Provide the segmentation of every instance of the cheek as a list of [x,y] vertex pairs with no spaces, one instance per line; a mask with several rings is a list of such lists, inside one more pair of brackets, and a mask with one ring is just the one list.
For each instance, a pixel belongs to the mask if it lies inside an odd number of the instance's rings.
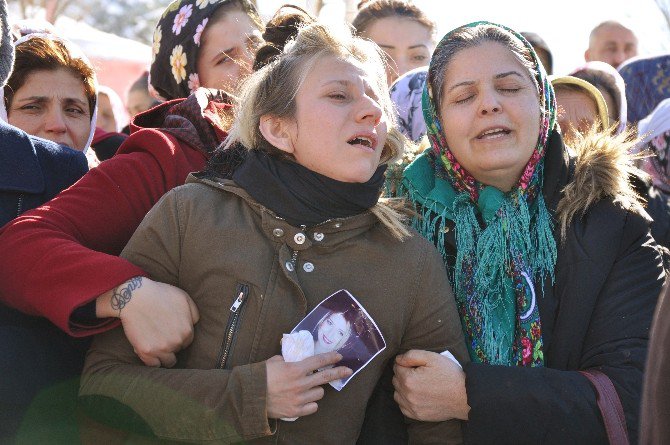
[[541,125],[541,117],[539,101],[535,97],[531,97],[524,100],[519,103],[516,108],[520,111],[515,116],[518,125],[522,126],[527,137],[538,139]]
[[26,133],[33,134],[40,130],[43,125],[43,119],[39,117],[33,116],[29,116],[25,115],[18,111],[14,111],[8,119],[9,124],[10,124],[26,132]]
[[73,138],[79,149],[83,149],[88,139],[90,131],[90,124],[87,118],[83,118],[81,121],[75,120],[68,125],[68,129],[72,134]]
[[[448,146],[452,153],[458,158],[459,154],[462,156],[466,150],[467,138],[467,129],[468,121],[462,118],[462,114],[456,110],[451,110],[449,113],[449,119],[441,118],[443,132]],[[444,112],[441,116],[445,116]]]

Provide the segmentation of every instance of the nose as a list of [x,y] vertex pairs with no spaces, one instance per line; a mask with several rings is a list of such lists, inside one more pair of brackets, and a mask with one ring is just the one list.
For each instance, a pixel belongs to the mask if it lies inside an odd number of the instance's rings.
[[495,91],[489,90],[485,90],[480,93],[479,115],[484,116],[494,114],[501,112],[502,108]]
[[387,83],[389,87],[395,80],[399,77],[400,69],[399,65],[396,60],[387,54],[385,62],[385,69],[387,77]]
[[357,113],[357,121],[361,122],[370,121],[372,122],[374,126],[378,125],[381,120],[383,113],[382,109],[378,102],[378,101],[367,95],[364,95],[361,99],[361,105]]
[[612,62],[612,67],[617,68],[627,59],[626,54],[624,50],[622,49],[623,50],[618,50],[614,55]]
[[45,117],[45,123],[44,127],[46,132],[51,133],[61,134],[67,132],[67,128],[66,124],[65,119],[61,110],[55,107],[51,107]]
[[250,42],[244,49],[241,56],[237,61],[239,69],[240,77],[243,78],[251,74],[252,70],[253,62],[255,57],[256,47],[253,43],[254,42]]
[[409,71],[410,68],[409,63],[406,58],[405,59],[404,57],[397,61],[396,66],[396,71],[397,77],[401,77],[404,74]]

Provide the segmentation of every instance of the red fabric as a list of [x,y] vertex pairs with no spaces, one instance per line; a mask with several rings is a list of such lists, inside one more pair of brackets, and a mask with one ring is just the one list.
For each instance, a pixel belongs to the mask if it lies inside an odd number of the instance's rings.
[[101,294],[132,277],[145,274],[143,270],[117,257],[147,212],[167,191],[184,183],[188,173],[203,169],[207,156],[184,143],[171,134],[154,129],[142,129],[132,134],[120,148],[117,155],[90,171],[74,185],[43,206],[22,215],[0,229],[0,301],[27,313],[46,317],[72,336],[87,336],[116,326],[118,321],[87,329],[71,329],[69,318],[74,309],[91,301]]
[[95,145],[111,137],[115,136],[120,135],[125,137],[126,135],[122,133],[114,132],[108,132],[104,130],[99,127],[96,127],[94,133],[93,139],[92,140],[91,145]]

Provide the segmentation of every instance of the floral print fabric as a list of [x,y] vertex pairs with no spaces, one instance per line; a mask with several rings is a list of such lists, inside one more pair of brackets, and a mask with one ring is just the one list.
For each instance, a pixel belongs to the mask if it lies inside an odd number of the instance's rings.
[[625,62],[618,70],[624,80],[628,107],[627,119],[629,124],[635,124],[648,115],[665,99],[670,97],[670,84],[667,80],[670,75],[670,54],[653,57],[638,57]]
[[644,158],[641,163],[641,169],[651,176],[654,186],[667,193],[670,193],[670,174],[668,157],[670,157],[670,99],[665,99],[650,114],[638,123],[638,133],[642,139],[638,147],[639,150],[646,150],[651,156]]
[[196,62],[203,32],[206,28],[209,18],[213,15],[217,8],[229,0],[174,0],[165,10],[155,29],[153,36],[152,55],[152,64],[150,70],[151,86],[166,100],[187,97],[200,86],[196,66]]
[[[516,186],[508,193],[478,182],[458,161],[448,147],[431,92],[430,75],[423,91],[423,110],[431,151],[427,152],[437,182],[441,181],[441,194],[418,192],[421,179],[412,176],[412,164],[408,167],[403,182],[411,200],[420,204],[424,214],[422,220],[430,223],[420,223],[416,228],[436,245],[446,258],[443,233],[448,220],[455,222],[456,250],[455,266],[449,272],[471,358],[475,362],[512,366],[544,366],[540,315],[536,302],[535,283],[542,284],[545,278],[553,279],[557,253],[551,220],[542,195],[544,157],[549,137],[556,125],[556,105],[553,89],[532,47],[521,35],[506,27],[488,22],[475,22],[458,29],[480,26],[498,27],[511,34],[528,48],[533,58],[539,92],[541,118],[536,146]],[[434,52],[433,61],[440,59],[436,56],[453,35],[453,31],[444,37]]]

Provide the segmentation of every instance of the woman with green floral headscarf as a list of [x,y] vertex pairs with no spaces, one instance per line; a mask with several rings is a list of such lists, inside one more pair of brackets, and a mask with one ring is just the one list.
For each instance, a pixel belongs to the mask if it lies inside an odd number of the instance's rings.
[[[622,138],[601,134],[580,142],[591,146],[588,150],[576,150],[579,156],[564,145],[557,125],[554,92],[530,44],[514,30],[487,22],[477,22],[455,29],[444,37],[433,54],[422,101],[431,147],[406,168],[401,187],[419,212],[414,226],[441,251],[455,294],[472,363],[460,368],[441,355],[413,350],[397,358],[394,370],[395,398],[404,414],[416,419],[436,421],[454,417],[468,421],[464,441],[474,443],[604,443],[607,437],[600,411],[623,406],[623,432],[634,440],[637,436],[637,413],[649,325],[663,279],[662,266],[643,211],[626,179],[632,164],[625,154],[630,145]],[[615,396],[600,407],[594,378],[605,382]]]

